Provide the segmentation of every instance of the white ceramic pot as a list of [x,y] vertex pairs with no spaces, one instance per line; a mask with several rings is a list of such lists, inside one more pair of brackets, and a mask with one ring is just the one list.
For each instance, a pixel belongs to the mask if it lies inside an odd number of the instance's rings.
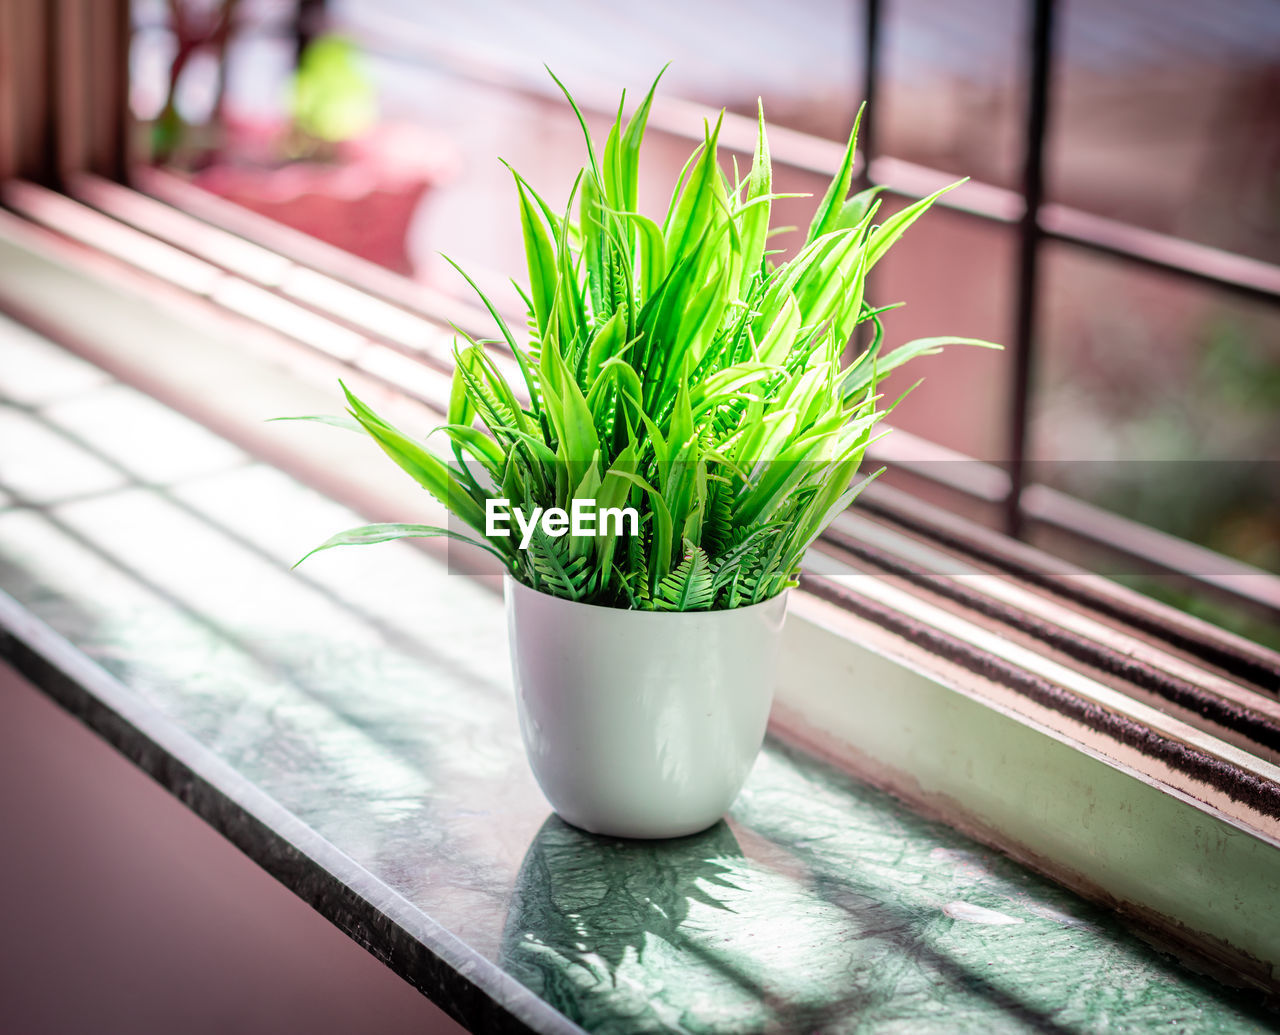
[[591,832],[627,838],[666,838],[692,834],[713,825],[728,809],[742,787],[761,746],[772,701],[779,641],[786,611],[786,593],[762,603],[728,611],[669,613],[632,611],[577,603],[532,590],[508,576],[505,582],[507,614],[521,729],[531,768],[548,801],[565,821]]

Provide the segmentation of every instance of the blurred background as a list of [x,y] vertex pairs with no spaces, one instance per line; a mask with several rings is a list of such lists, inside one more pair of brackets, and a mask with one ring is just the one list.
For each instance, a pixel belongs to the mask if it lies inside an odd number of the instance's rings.
[[[888,321],[889,342],[948,332],[1009,343],[1001,358],[952,352],[922,365],[925,381],[895,414],[895,425],[958,453],[1009,468],[1019,483],[1039,482],[1261,569],[1280,572],[1280,6],[1272,0],[1061,0],[798,0],[790,5],[653,0],[645,5],[593,2],[427,4],[397,0],[134,0],[130,78],[139,152],[211,191],[451,294],[466,288],[440,255],[453,257],[514,313],[521,307],[507,280],[524,272],[507,159],[555,205],[585,156],[577,126],[543,66],[550,66],[601,124],[626,88],[633,100],[668,62],[642,177],[642,208],[660,211],[707,114],[721,107],[749,118],[763,99],[781,189],[821,193],[862,98],[874,93],[865,149],[872,179],[917,196],[961,175],[973,180],[915,228],[876,275],[873,301],[909,303]],[[1108,572],[1274,644],[1275,632],[1124,560]],[[807,224],[812,198],[782,204],[784,223]],[[1006,528],[1020,518],[977,506],[972,515]],[[745,121],[725,136],[750,148]],[[1027,190],[1040,219],[1023,220]],[[964,462],[927,453],[930,463]]]

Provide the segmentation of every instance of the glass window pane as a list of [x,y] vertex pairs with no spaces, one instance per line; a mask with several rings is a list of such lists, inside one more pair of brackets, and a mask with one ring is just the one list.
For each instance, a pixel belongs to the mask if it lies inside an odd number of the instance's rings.
[[1022,0],[962,0],[946,4],[931,0],[886,0],[883,4],[883,79],[877,151],[933,168],[1003,186],[1016,187],[1022,159],[1022,56],[1027,4]]
[[659,69],[670,62],[663,89],[673,96],[752,115],[762,95],[771,121],[837,138],[846,137],[861,84],[861,5],[841,0],[798,0],[784,9],[763,0],[724,5],[658,0],[639,5],[573,0],[528,5],[490,0],[464,4],[426,4],[413,0],[336,0],[330,5],[336,20],[389,58],[398,50],[403,60],[418,52],[417,64],[495,74],[512,84],[546,81],[545,63],[572,88],[613,98],[624,87],[634,92],[647,86]]
[[1272,0],[1163,0],[1158,4],[1126,4],[1103,0],[1074,0],[1059,5],[1060,66],[1055,80],[1050,148],[1049,185],[1053,200],[1271,262],[1280,261],[1280,41],[1280,6]]
[[[1134,520],[1260,568],[1280,573],[1280,313],[1276,307],[1064,245],[1047,247],[1044,271],[1045,292],[1038,339],[1039,361],[1033,400],[1032,452],[1036,479]],[[1174,589],[1170,579],[1151,580],[1132,566],[1105,560],[1111,574],[1136,579],[1139,586],[1193,609],[1211,606],[1201,593]],[[1241,630],[1258,639],[1262,632],[1247,623]]]

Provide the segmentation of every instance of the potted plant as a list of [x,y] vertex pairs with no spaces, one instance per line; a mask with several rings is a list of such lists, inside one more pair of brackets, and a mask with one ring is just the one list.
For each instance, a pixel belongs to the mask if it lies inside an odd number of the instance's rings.
[[[530,342],[521,342],[481,292],[519,374],[508,380],[488,347],[472,339],[455,348],[456,367],[447,422],[436,430],[453,446],[449,463],[385,421],[344,386],[351,420],[444,505],[463,528],[376,524],[340,533],[317,548],[439,535],[468,540],[502,563],[521,728],[532,770],[561,817],[594,833],[647,838],[684,835],[709,827],[727,810],[743,783],[765,735],[787,594],[807,547],[871,480],[853,481],[884,413],[877,379],[903,363],[952,343],[988,345],[968,338],[923,338],[882,354],[882,312],[863,297],[867,273],[941,191],[876,223],[878,188],[849,193],[858,125],[796,257],[776,264],[767,243],[774,192],[763,115],[751,171],[731,178],[718,162],[719,121],[686,163],[661,225],[636,211],[639,154],[654,88],[627,121],[620,110],[599,150],[572,98],[588,153],[564,213],[554,212],[519,174],[513,172],[527,259]],[[846,362],[845,345],[863,322],[873,330],[869,346]]]

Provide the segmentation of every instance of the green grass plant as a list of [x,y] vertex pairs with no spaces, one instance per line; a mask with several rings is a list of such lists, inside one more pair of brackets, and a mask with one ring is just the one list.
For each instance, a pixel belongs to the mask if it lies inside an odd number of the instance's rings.
[[[482,291],[476,290],[498,326],[500,341],[458,340],[447,421],[435,430],[443,456],[388,423],[344,386],[349,418],[313,418],[346,424],[363,432],[450,511],[457,528],[407,524],[365,526],[335,535],[318,548],[447,534],[493,553],[517,580],[535,589],[574,601],[641,610],[730,609],[766,600],[794,584],[806,548],[872,479],[856,475],[887,411],[877,385],[892,369],[953,344],[999,347],[967,338],[923,338],[884,351],[882,315],[894,306],[876,307],[863,296],[868,275],[889,249],[955,183],[880,220],[879,187],[851,194],[858,123],[795,258],[779,262],[770,242],[775,194],[763,110],[751,168],[742,176],[721,164],[718,145],[723,113],[684,165],[661,223],[637,211],[640,152],[657,81],[628,119],[624,117],[625,94],[601,148],[572,97],[565,92],[585,136],[587,163],[575,179],[566,211],[554,211],[519,173],[512,173],[528,269],[528,284],[519,288],[528,310],[528,335],[517,335]],[[553,537],[538,529],[525,551],[516,537],[485,536],[487,499],[502,498],[528,513],[585,499],[600,507],[634,507],[640,515],[639,534]],[[513,384],[494,361],[494,348],[514,355],[520,377]],[[868,346],[850,360],[847,345],[862,324],[870,324]]]

